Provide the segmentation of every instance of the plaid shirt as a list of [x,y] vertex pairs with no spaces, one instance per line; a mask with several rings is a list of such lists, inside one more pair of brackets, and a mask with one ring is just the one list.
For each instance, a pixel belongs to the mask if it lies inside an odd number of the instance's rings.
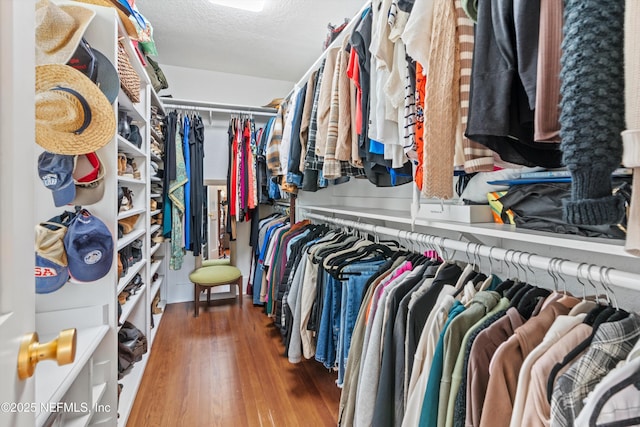
[[640,316],[632,312],[627,318],[617,322],[604,323],[599,326],[587,351],[571,365],[567,372],[558,378],[553,390],[551,406],[551,426],[574,426],[576,418],[584,406],[583,401],[608,372],[616,367],[617,363],[626,357],[640,337]]
[[316,86],[313,97],[312,109],[309,127],[308,139],[305,160],[305,169],[316,170],[323,170],[323,158],[317,155],[315,151],[316,146],[317,128],[318,105],[321,85],[323,77],[325,65],[325,61],[323,61],[317,73]]
[[273,132],[271,138],[267,144],[266,153],[267,167],[270,172],[271,176],[283,175],[283,170],[280,157],[280,148],[283,134],[284,118],[287,107],[287,101],[284,101],[279,108],[273,128]]

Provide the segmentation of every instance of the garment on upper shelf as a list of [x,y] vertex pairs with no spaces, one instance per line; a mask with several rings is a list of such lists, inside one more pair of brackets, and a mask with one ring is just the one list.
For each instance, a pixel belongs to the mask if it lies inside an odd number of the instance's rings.
[[534,141],[533,126],[534,116],[525,87],[519,73],[536,73],[532,66],[537,60],[537,32],[525,30],[533,28],[537,30],[539,13],[515,14],[525,2],[515,3],[504,0],[491,2],[479,2],[478,7],[478,16],[475,35],[468,124],[465,136],[480,143],[497,152],[504,161],[529,166],[561,167],[561,153],[557,144],[539,143]]

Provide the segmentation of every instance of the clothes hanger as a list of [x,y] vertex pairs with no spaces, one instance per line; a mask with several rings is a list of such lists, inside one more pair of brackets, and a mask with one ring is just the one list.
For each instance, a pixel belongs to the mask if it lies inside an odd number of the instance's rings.
[[513,288],[516,283],[515,281],[511,279],[511,275],[510,273],[511,267],[508,260],[508,255],[514,250],[508,249],[505,254],[502,261],[505,265],[507,267],[506,280],[505,280],[495,288],[495,291],[508,298],[507,295],[508,291]]
[[[584,351],[588,348],[596,334],[599,326],[603,323],[621,320],[629,314],[623,310],[621,310],[609,305],[605,305],[603,309],[601,303],[597,307],[587,314],[583,323],[588,324],[591,320],[593,328],[592,333],[565,356],[562,361],[555,365],[550,373],[547,383],[547,398],[550,403],[556,378],[561,369],[570,363]],[[579,283],[586,287],[585,282],[582,282],[581,277],[582,267],[587,265],[587,273],[594,264],[581,263],[578,267],[578,271],[577,278]],[[586,278],[596,290],[596,296],[598,292],[597,288],[591,280],[590,274]]]
[[617,427],[636,426],[640,424],[640,417],[635,417],[627,419],[617,419],[613,422],[598,425],[597,420],[606,403],[615,395],[619,392],[630,386],[635,386],[637,390],[640,380],[640,371],[638,371],[614,385],[612,385],[602,398],[597,401],[589,419],[589,427]]
[[489,274],[485,280],[481,285],[479,289],[479,291],[484,291],[488,289],[491,285],[493,282],[494,276],[493,271],[493,258],[492,253],[496,246],[492,246],[489,251],[488,259],[489,261]]

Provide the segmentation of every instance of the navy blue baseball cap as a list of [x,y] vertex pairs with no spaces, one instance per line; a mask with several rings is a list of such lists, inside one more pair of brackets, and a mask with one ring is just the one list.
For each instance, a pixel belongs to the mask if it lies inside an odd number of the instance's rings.
[[70,276],[77,281],[89,282],[97,280],[105,276],[111,268],[114,258],[114,245],[113,236],[102,220],[96,217],[86,210],[81,210],[68,227],[64,240],[66,251]]
[[45,151],[38,157],[38,173],[44,185],[52,191],[54,203],[57,208],[68,204],[72,202],[77,194],[73,177],[74,165],[74,156],[55,154]]

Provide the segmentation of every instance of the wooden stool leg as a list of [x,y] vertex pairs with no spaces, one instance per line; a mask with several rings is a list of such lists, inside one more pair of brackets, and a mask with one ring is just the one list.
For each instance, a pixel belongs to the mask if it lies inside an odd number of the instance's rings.
[[194,283],[194,317],[198,317],[199,315],[199,301],[200,289],[199,285]]
[[243,300],[243,293],[242,288],[243,284],[243,280],[242,276],[239,277],[237,281],[239,305],[242,306]]
[[210,306],[211,300],[211,287],[210,285],[207,289],[207,306]]

